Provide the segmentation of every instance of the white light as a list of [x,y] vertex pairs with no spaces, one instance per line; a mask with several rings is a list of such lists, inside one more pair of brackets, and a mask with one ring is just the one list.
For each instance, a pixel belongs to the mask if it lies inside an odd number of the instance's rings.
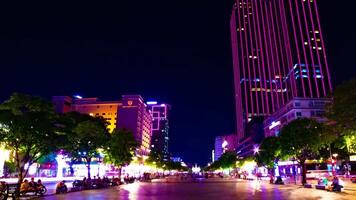
[[228,144],[228,143],[225,139],[224,142],[222,144],[222,148],[225,148]]
[[162,107],[167,106],[164,104],[159,105]]
[[280,121],[275,122],[274,120],[270,126],[269,125],[269,130],[270,130],[276,127],[277,126],[279,126],[281,124]]
[[259,148],[260,147],[256,146],[254,148],[254,153],[257,154],[259,152]]
[[156,105],[157,103],[157,101],[149,101],[148,100],[147,105]]
[[74,95],[74,97],[78,99],[82,99],[83,97],[79,95]]

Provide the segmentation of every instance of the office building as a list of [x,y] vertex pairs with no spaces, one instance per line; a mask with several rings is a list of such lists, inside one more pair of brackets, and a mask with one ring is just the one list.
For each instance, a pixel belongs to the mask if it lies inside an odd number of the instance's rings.
[[235,0],[231,16],[230,25],[234,75],[236,105],[237,133],[239,142],[244,136],[246,124],[255,117],[268,117],[295,98],[325,98],[332,90],[329,70],[319,16],[317,0]]
[[142,155],[148,155],[150,151],[151,142],[152,126],[152,116],[145,103],[143,99],[140,95],[122,95],[122,105],[118,109],[118,115],[121,118],[118,120],[117,127],[127,129],[132,132],[135,138],[140,144],[139,148],[137,150],[137,154]]
[[168,148],[169,138],[169,114],[170,106],[167,104],[159,104],[155,101],[148,101],[147,104],[153,118],[152,121],[152,131],[151,150],[162,154],[165,161],[169,160],[169,152]]
[[53,96],[52,101],[55,107],[56,112],[61,113],[73,112],[73,111],[97,117],[103,117],[108,123],[107,127],[109,130],[111,133],[116,127],[118,117],[117,112],[118,108],[122,105],[121,101],[101,101],[97,98],[82,98],[78,96],[73,98],[68,96]]
[[214,157],[213,155],[215,161],[219,159],[223,153],[224,153],[227,151],[236,151],[237,143],[237,135],[235,134],[230,134],[228,135],[217,136],[215,139]]

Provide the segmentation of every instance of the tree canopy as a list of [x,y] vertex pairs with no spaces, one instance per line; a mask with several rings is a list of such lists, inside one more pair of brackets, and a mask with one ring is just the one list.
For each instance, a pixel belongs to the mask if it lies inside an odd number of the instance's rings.
[[237,156],[236,152],[232,151],[226,151],[226,152],[222,154],[218,160],[214,162],[209,166],[205,169],[206,171],[213,170],[223,169],[236,168]]
[[111,135],[109,142],[108,140],[107,146],[105,149],[106,154],[104,158],[105,162],[113,164],[120,167],[124,165],[126,165],[130,163],[135,154],[135,150],[138,146],[138,144],[135,139],[132,133],[132,132],[129,131],[125,129],[115,129]]
[[259,151],[255,156],[256,163],[260,166],[265,166],[270,169],[274,168],[275,161],[280,158],[281,154],[281,148],[280,139],[277,137],[268,137],[264,139],[259,147]]
[[302,118],[301,119],[297,119],[282,128],[280,137],[281,153],[284,156],[290,157],[296,159],[300,164],[303,168],[302,173],[302,183],[305,184],[306,182],[306,176],[305,161],[308,159],[313,159],[319,152],[319,150],[329,145],[331,140],[327,138],[328,132],[323,130],[323,125],[312,119]]
[[72,113],[71,115],[74,122],[73,124],[68,126],[72,129],[68,133],[68,143],[64,149],[71,154],[71,156],[81,160],[85,161],[88,169],[88,177],[90,177],[90,164],[93,157],[99,157],[99,149],[103,149],[108,141],[110,137],[109,133],[106,127],[106,122],[103,118],[92,117],[88,115],[84,116],[79,114]]
[[332,127],[332,131],[336,132],[341,135],[342,141],[340,141],[338,147],[346,149],[351,154],[356,154],[356,93],[356,79],[344,83],[336,88],[333,95],[333,103],[328,106],[326,114],[327,118],[331,120]]
[[24,177],[27,175],[29,167],[25,170],[25,165],[29,166],[38,161],[41,157],[57,150],[64,136],[64,134],[58,124],[58,118],[50,102],[48,102],[40,98],[23,94],[14,93],[9,99],[0,105],[0,141],[6,148],[14,153],[16,167],[19,174],[19,183],[21,183]]

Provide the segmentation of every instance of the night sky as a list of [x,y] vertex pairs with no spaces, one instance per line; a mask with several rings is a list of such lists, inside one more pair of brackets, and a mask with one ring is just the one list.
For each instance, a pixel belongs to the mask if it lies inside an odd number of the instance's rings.
[[[103,100],[119,100],[123,94],[141,94],[147,100],[156,100],[171,104],[170,150],[174,156],[181,156],[186,162],[204,164],[209,161],[215,136],[233,133],[235,129],[234,97],[229,26],[229,18],[232,2],[228,0],[179,0],[127,1],[121,0],[114,3],[103,3],[97,4],[85,2],[77,3],[55,3],[51,1],[39,4],[0,5],[0,101],[7,99],[12,92],[20,92],[42,96],[49,99],[53,95],[71,95],[77,92],[85,97],[98,97]],[[333,82],[337,84],[356,76],[355,58],[356,54],[356,30],[355,23],[356,17],[352,1],[319,0],[321,18],[331,67]]]

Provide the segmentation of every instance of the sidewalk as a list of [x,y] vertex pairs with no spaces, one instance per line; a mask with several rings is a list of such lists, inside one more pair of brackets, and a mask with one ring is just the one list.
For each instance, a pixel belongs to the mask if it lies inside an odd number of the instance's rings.
[[[343,192],[348,193],[346,194],[351,194],[356,195],[356,183],[352,183],[349,178],[339,177],[343,182],[344,183],[344,187]],[[303,187],[300,180],[297,181],[297,183],[296,185],[294,179],[288,179],[284,181],[285,185],[287,185],[299,187]],[[316,189],[315,189],[315,185],[317,185],[318,180],[307,180],[307,183],[312,185],[312,188],[307,188],[310,189],[318,190]]]
[[[60,178],[52,177],[51,178],[45,177],[34,177],[35,181],[39,180],[40,178],[43,183],[55,183],[62,180],[68,181],[70,182],[76,180],[81,180],[84,178],[82,177],[64,177]],[[7,183],[14,184],[12,183],[17,183],[18,179],[16,178],[0,178],[0,181],[5,181]],[[32,177],[27,177],[24,179],[30,180],[31,178]]]

